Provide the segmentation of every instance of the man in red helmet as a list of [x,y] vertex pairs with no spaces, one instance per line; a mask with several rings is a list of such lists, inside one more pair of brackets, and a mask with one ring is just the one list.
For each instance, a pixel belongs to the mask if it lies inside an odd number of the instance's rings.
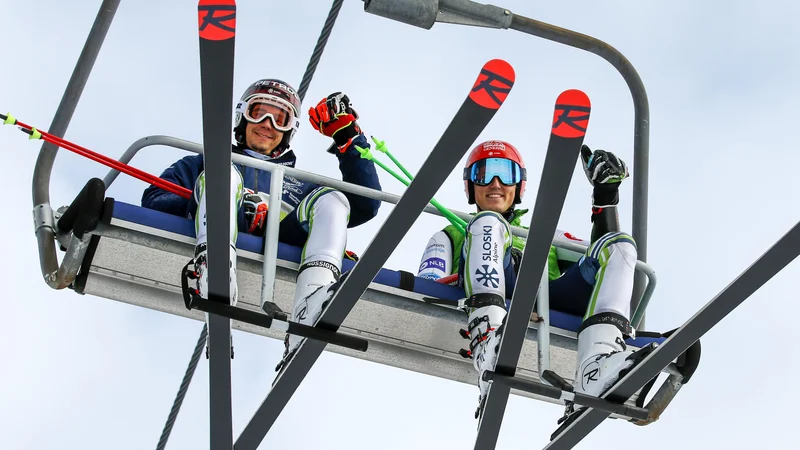
[[[494,370],[506,314],[506,300],[512,297],[525,240],[512,235],[510,226],[521,226],[521,217],[528,211],[514,209],[524,196],[527,175],[523,159],[515,147],[504,141],[486,141],[474,148],[468,157],[463,174],[468,202],[477,206],[477,212],[470,222],[464,235],[452,225],[437,233],[430,239],[422,259],[419,276],[434,280],[458,272],[460,285],[465,289],[468,330],[470,339],[469,354],[479,375],[479,405],[476,417],[481,414],[488,386],[481,378],[483,370]],[[593,152],[584,145],[581,151],[582,166],[593,187],[592,217],[592,238],[586,254],[562,273],[558,263],[558,249],[551,247],[548,259],[550,308],[585,318],[578,332],[578,355],[575,391],[598,397],[617,380],[621,371],[634,365],[623,339],[631,334],[630,305],[637,254],[635,241],[630,235],[620,232],[616,210],[620,183],[629,175],[625,163],[610,152],[599,150]],[[568,406],[567,415],[575,412]]]
[[[305,182],[289,176],[284,176],[283,192],[279,193],[283,203],[279,233],[279,241],[304,248],[298,274],[291,320],[312,326],[320,316],[331,296],[326,289],[320,289],[318,296],[311,296],[321,286],[333,284],[341,275],[342,261],[346,254],[347,229],[365,223],[377,215],[380,201]],[[233,153],[290,167],[295,167],[296,157],[289,145],[299,126],[300,98],[287,82],[275,79],[262,79],[250,85],[240,99],[235,109]],[[370,147],[356,121],[357,115],[346,95],[336,91],[308,110],[312,126],[321,133],[332,138],[335,144],[329,151],[335,155],[344,181],[378,190],[381,186],[373,162],[362,158],[354,146]],[[194,190],[193,198],[187,199],[151,185],[143,193],[141,206],[194,219],[196,230],[195,271],[198,275],[197,290],[202,297],[207,298],[206,226],[205,181],[202,154],[183,157],[161,174],[161,178]],[[238,164],[231,164],[231,214],[230,257],[232,304],[236,303],[237,293],[236,268],[236,241],[238,230],[255,235],[264,235],[271,176],[269,172]],[[303,340],[295,335],[286,335],[284,361],[288,360]]]

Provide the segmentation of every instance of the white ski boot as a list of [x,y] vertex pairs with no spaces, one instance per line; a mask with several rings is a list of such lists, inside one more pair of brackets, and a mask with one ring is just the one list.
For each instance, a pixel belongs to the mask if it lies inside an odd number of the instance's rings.
[[[196,246],[194,262],[194,271],[197,282],[197,293],[201,298],[208,299],[208,276],[207,271],[208,267],[207,254],[207,243],[202,243]],[[236,269],[237,259],[236,248],[232,245],[230,246],[229,267],[229,292],[231,293],[230,302],[232,306],[236,306],[238,299],[238,286]],[[208,359],[209,353],[209,341],[207,336],[206,341],[206,356]],[[234,355],[232,339],[233,339],[231,334],[231,359]],[[206,314],[206,322],[208,326],[208,314]]]
[[[585,320],[578,334],[578,364],[574,387],[574,392],[590,396],[600,397],[629,372],[633,367],[644,359],[655,347],[650,345],[636,351],[628,350],[624,340],[627,335],[633,337],[634,333],[627,318],[619,314],[607,312],[596,314]],[[561,425],[551,437],[551,441],[564,429],[588,408],[580,406],[576,411],[574,403],[567,402],[564,416],[557,422]]]
[[621,378],[620,374],[633,366],[635,362],[629,357],[635,353],[627,348],[621,330],[613,323],[598,323],[587,327],[578,334],[578,375],[575,381],[575,392],[597,397],[604,393]]
[[495,370],[506,315],[505,302],[502,296],[496,294],[482,293],[474,295],[465,302],[465,306],[477,306],[470,309],[468,320],[468,331],[466,335],[462,331],[462,336],[471,339],[468,352],[462,352],[462,356],[473,358],[474,367],[478,373],[479,395],[479,405],[475,413],[475,419],[481,418],[490,383],[483,381],[482,376],[485,370]]
[[[336,283],[340,277],[340,271],[335,265],[322,261],[314,261],[303,265],[300,269],[297,279],[295,297],[290,321],[305,325],[314,326],[330,302],[338,287]],[[281,360],[275,370],[280,373],[293,356],[305,338],[291,334],[286,334],[284,341],[285,351]]]
[[[208,299],[207,250],[207,244],[204,243],[197,246],[195,250],[194,268],[197,278],[197,291],[201,298]],[[237,255],[235,246],[230,245],[229,268],[229,278],[231,298],[231,305],[236,306],[238,299],[238,286],[236,269],[237,261]]]

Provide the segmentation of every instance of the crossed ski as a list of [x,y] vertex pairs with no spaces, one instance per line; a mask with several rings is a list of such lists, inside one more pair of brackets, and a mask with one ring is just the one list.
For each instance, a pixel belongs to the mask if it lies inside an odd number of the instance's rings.
[[[502,104],[513,86],[514,72],[511,66],[503,60],[493,60],[485,64],[468,96],[409,186],[363,255],[338,289],[316,326],[336,331],[443,182],[489,122]],[[284,365],[270,392],[236,442],[236,450],[255,450],[259,445],[287,403],[324,349],[325,343],[306,339],[291,359]]]
[[[529,229],[537,231],[528,235],[510,308],[506,318],[505,330],[502,336],[494,373],[509,378],[514,376],[538,289],[547,260],[547,256],[563,207],[574,169],[588,124],[591,103],[585,93],[578,90],[568,90],[559,95],[555,108],[550,138]],[[511,387],[509,383],[490,383],[486,397],[478,408],[479,425],[474,448],[482,450],[495,448]],[[484,373],[485,379],[492,374]]]

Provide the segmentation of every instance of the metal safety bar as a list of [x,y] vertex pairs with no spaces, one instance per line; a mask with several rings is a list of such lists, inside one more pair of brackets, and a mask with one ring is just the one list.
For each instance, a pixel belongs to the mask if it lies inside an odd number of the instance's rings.
[[[233,162],[275,174],[279,172],[303,181],[332,187],[347,192],[393,204],[397,204],[401,197],[393,194],[368,188],[294,168],[235,154],[231,157]],[[266,287],[266,291],[262,290],[261,308],[272,302],[276,259],[277,255],[279,214],[268,214],[267,231],[265,235],[264,264],[262,286]],[[201,154],[203,153],[203,146],[197,143],[166,135],[154,135],[139,139],[130,146],[118,160],[127,165],[139,151],[149,146],[162,145]],[[654,270],[642,260],[636,262],[636,270],[644,274],[648,281],[631,322],[635,329],[638,326],[651,299],[657,284],[657,280]],[[587,245],[554,236],[553,245],[558,248],[575,252],[582,255],[587,251]],[[282,192],[283,176],[271,176],[271,192]],[[104,182],[108,190],[120,172],[112,168],[105,177]],[[280,210],[280,196],[270,196],[269,210]],[[528,229],[512,226],[512,234],[524,238],[528,237]],[[443,213],[429,203],[425,208],[424,212],[444,217]],[[450,210],[456,215],[467,221],[471,220],[472,215],[460,211]]]
[[[58,149],[54,144],[44,142],[40,150],[34,169],[32,181],[32,193],[35,235],[37,239],[41,272],[47,285],[54,289],[62,289],[73,283],[75,277],[86,247],[79,251],[68,252],[59,264],[56,249],[56,234],[55,219],[50,205],[49,186],[52,169]],[[109,28],[119,5],[120,0],[104,0],[101,5],[50,126],[48,130],[54,136],[63,137],[67,129]]]
[[[264,309],[267,304],[272,302],[274,297],[274,292],[279,229],[281,215],[274,211],[281,211],[281,205],[285,171],[283,166],[275,165],[274,169],[271,173],[270,194],[268,205],[268,210],[274,212],[267,215],[267,221],[265,233],[263,273],[262,277],[261,308]],[[273,193],[279,193],[275,196]]]
[[536,302],[536,309],[538,325],[537,339],[538,345],[537,352],[538,374],[539,378],[544,382],[542,375],[545,371],[550,369],[550,332],[549,301],[549,272],[546,265],[539,286],[539,290]]

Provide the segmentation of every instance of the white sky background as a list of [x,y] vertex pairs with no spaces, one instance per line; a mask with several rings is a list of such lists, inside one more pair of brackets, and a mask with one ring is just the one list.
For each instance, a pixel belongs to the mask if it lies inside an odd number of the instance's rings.
[[[659,275],[659,285],[648,313],[648,329],[666,331],[682,324],[800,219],[796,200],[800,194],[795,161],[796,105],[800,102],[797,3],[777,0],[706,5],[695,1],[643,2],[604,1],[538,2],[505,0],[497,3],[517,13],[596,36],[621,50],[636,67],[648,91],[651,113],[649,261]],[[52,291],[41,279],[31,220],[30,184],[39,145],[9,126],[0,133],[1,191],[7,192],[0,273],[6,293],[0,303],[0,449],[154,449],[202,324],[99,298]],[[304,109],[334,90],[348,92],[361,116],[364,130],[381,138],[410,171],[416,172],[462,102],[483,62],[503,57],[516,68],[517,80],[509,98],[479,139],[500,138],[516,144],[524,154],[532,178],[524,206],[533,206],[555,97],[566,88],[580,88],[592,98],[593,112],[586,143],[618,153],[632,165],[633,108],[628,89],[616,70],[597,56],[519,33],[437,24],[430,32],[364,13],[361,1],[349,0],[344,6],[304,104]],[[794,448],[798,390],[792,380],[799,367],[794,352],[796,281],[800,268],[795,261],[704,337],[699,371],[657,423],[643,428],[608,420],[576,448],[610,449],[639,444],[651,449],[694,448]],[[149,135],[166,134],[198,142],[202,139],[196,1],[123,1],[65,138],[115,158],[136,139]],[[472,448],[478,388],[325,352],[264,440],[262,448]],[[0,47],[0,109],[44,130],[49,126],[100,2],[2,1],[0,24],[6,44]],[[298,85],[331,3],[327,0],[293,2],[240,0],[238,10],[234,96],[259,77],[278,77]],[[268,391],[283,343],[236,332],[232,379],[236,437]],[[497,448],[542,448],[555,428],[561,407],[518,397],[511,397]],[[167,448],[208,448],[208,365],[202,359]],[[50,190],[53,206],[67,204],[91,176],[103,177],[108,168],[62,150],[57,157]],[[294,145],[301,169],[339,178],[335,159],[324,153],[329,141],[313,131],[304,114]],[[581,236],[589,236],[589,184],[577,169],[559,227]],[[420,219],[386,266],[415,271],[428,236],[447,223],[441,218]],[[182,154],[169,148],[150,148],[134,160],[136,167],[157,174]],[[457,168],[435,198],[453,209],[468,210]],[[361,254],[391,209],[386,204],[377,219],[351,232],[348,247]],[[108,191],[117,200],[138,204],[144,183],[122,175]],[[624,183],[620,213],[625,228],[630,226],[632,182]],[[384,190],[400,194],[403,186],[381,171]]]

